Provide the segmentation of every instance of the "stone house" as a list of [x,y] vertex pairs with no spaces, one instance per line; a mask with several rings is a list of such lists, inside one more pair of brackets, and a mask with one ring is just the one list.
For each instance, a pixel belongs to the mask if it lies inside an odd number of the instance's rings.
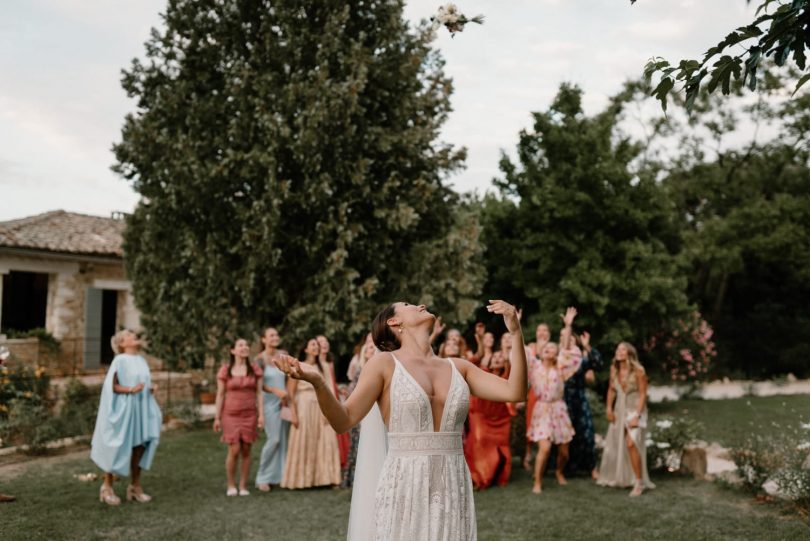
[[[109,339],[117,330],[124,327],[137,331],[141,330],[140,315],[135,305],[130,283],[126,276],[123,261],[122,235],[125,225],[122,214],[118,213],[109,218],[73,213],[60,210],[0,223],[0,345],[6,345],[13,355],[7,365],[25,364],[44,367],[57,385],[61,376],[79,376],[90,384],[99,383],[114,356]],[[153,373],[153,380],[171,382],[158,397],[172,387],[172,397],[190,398],[190,387],[188,374]],[[59,342],[58,349],[48,346],[47,334],[43,340],[41,331],[30,333],[37,329],[43,329]],[[148,358],[153,371],[159,371],[163,365],[158,359]],[[15,338],[27,334],[35,335],[27,338]]]

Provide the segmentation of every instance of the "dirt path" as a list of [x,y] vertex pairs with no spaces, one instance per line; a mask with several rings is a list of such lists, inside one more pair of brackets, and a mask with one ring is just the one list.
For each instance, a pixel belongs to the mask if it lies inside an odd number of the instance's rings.
[[56,455],[39,457],[32,457],[16,462],[0,465],[0,482],[15,478],[32,468],[47,468],[52,465],[81,458],[88,458],[90,449],[90,446],[82,446],[68,452]]

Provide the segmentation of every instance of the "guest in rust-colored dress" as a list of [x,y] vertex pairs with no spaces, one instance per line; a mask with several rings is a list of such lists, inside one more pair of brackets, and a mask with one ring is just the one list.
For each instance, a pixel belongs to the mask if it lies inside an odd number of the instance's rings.
[[[470,400],[469,423],[469,430],[464,446],[464,453],[471,475],[473,484],[476,489],[484,489],[494,484],[504,486],[508,483],[511,472],[512,455],[510,445],[510,437],[511,419],[516,413],[514,405],[510,403],[495,402],[472,396]],[[482,360],[480,368],[508,380],[508,361],[501,350]]]
[[[257,439],[257,428],[264,425],[262,390],[262,369],[256,364],[248,363],[250,349],[246,339],[237,339],[231,352],[230,363],[222,366],[217,375],[217,387],[216,414],[214,422],[214,430],[222,433],[221,441],[229,446],[226,462],[227,488],[226,495],[231,496],[248,496],[247,484],[250,471],[252,443]],[[241,456],[240,478],[238,492],[236,486],[236,463]]]
[[[328,338],[324,335],[319,335],[316,337],[319,347],[319,361],[324,370],[328,369],[331,382],[331,389],[336,398],[342,399],[337,385],[336,364],[334,361],[334,356],[331,352],[331,346]],[[351,443],[351,437],[349,433],[336,434],[340,457],[341,469],[345,471],[347,466]]]
[[[281,487],[296,489],[341,484],[341,470],[337,434],[321,412],[314,386],[307,381],[290,378],[287,384],[289,400],[292,411],[292,423],[282,483]],[[309,340],[299,356],[300,361],[316,368],[322,373],[324,384],[331,388],[329,367],[324,367],[319,360],[319,345],[316,338]]]

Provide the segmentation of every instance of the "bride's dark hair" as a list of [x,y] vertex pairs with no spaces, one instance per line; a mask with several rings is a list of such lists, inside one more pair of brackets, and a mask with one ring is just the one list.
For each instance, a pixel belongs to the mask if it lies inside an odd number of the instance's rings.
[[372,325],[372,339],[377,348],[381,351],[392,351],[398,349],[400,345],[394,332],[387,323],[387,320],[395,316],[395,304],[390,304],[375,316]]

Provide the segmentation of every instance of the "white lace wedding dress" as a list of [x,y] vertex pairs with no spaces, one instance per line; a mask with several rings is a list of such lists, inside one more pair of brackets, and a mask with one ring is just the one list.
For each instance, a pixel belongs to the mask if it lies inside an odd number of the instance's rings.
[[[394,356],[395,368],[390,387],[390,419],[387,434],[387,451],[378,477],[374,499],[373,526],[362,532],[355,522],[363,511],[356,508],[353,499],[349,539],[365,539],[370,537],[379,541],[467,541],[476,539],[476,525],[471,477],[463,455],[461,430],[469,409],[469,387],[453,363],[448,359],[452,372],[450,387],[443,412],[439,431],[435,432],[430,400],[423,389]],[[361,430],[361,438],[367,427],[365,420]],[[363,452],[361,442],[358,469]],[[379,416],[379,410],[373,411],[369,414]]]

